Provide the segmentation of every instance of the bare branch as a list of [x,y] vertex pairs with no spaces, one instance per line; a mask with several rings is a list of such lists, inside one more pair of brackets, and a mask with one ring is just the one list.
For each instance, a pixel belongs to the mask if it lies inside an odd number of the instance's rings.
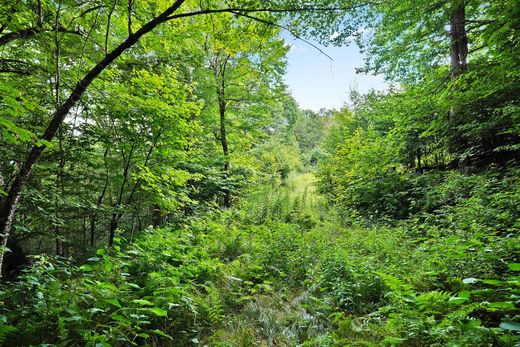
[[19,39],[26,38],[30,37],[34,35],[38,32],[38,29],[32,27],[27,29],[22,29],[18,31],[12,32],[4,35],[0,37],[0,46],[4,45],[14,40]]
[[0,58],[0,73],[14,73],[22,75],[29,75],[32,71],[30,64],[26,62],[20,60],[12,59],[4,59]]
[[132,33],[132,18],[133,4],[133,0],[128,0],[128,35],[131,35]]
[[115,0],[111,9],[108,15],[107,21],[107,25],[105,37],[105,45],[104,49],[105,53],[108,53],[109,34],[110,33],[111,21],[112,16],[115,9],[117,5],[118,0]]
[[360,7],[364,7],[370,4],[370,2],[366,2],[368,3],[357,6],[349,7],[311,7],[313,6],[305,7],[299,7],[283,9],[269,8],[245,9],[247,8],[234,8],[212,9],[200,9],[202,10],[188,12],[171,15],[168,19],[180,18],[206,14],[227,13],[233,13],[237,12],[244,13],[286,13],[309,12],[345,12]]
[[28,76],[30,73],[29,71],[19,70],[12,69],[1,67],[0,68],[0,73],[11,73]]
[[173,19],[189,17],[199,15],[225,13],[230,13],[257,21],[268,25],[277,27],[287,31],[296,38],[313,47],[332,61],[332,58],[316,45],[302,37],[289,28],[285,26],[251,15],[249,13],[286,13],[309,12],[345,12],[360,7],[364,7],[373,3],[368,1],[368,2],[357,6],[349,7],[312,7],[314,6],[289,8],[285,9],[267,8],[248,9],[240,8],[207,9],[201,9],[201,10],[175,14],[168,17],[169,20]]
[[465,20],[466,23],[473,23],[483,25],[489,24],[495,21],[494,19],[483,19],[479,20]]
[[277,27],[287,31],[297,39],[302,41],[309,45],[318,51],[332,61],[334,61],[334,59],[326,53],[323,50],[313,43],[303,38],[293,31],[291,29],[279,24],[272,22],[253,16],[244,13],[236,12],[233,11],[232,13],[238,16],[240,16],[255,20],[264,24]]

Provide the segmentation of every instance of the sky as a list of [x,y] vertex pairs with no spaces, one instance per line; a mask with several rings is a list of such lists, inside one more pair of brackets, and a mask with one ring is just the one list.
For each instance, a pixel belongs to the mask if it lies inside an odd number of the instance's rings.
[[303,109],[310,109],[316,111],[322,108],[340,108],[349,101],[349,91],[351,87],[363,92],[373,89],[381,90],[387,89],[387,85],[382,77],[360,74],[356,74],[355,69],[364,65],[363,56],[356,45],[341,47],[324,47],[313,42],[328,55],[333,59],[332,61],[313,47],[303,41],[294,39],[288,35],[284,35],[285,40],[291,47],[287,57],[288,64],[285,81],[295,99]]

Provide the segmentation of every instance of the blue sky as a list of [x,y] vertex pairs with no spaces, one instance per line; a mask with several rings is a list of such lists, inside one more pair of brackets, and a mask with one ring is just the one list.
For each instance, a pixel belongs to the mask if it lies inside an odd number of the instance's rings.
[[308,44],[300,40],[296,40],[284,34],[287,44],[292,46],[288,54],[288,65],[285,80],[293,96],[303,109],[319,110],[321,108],[339,108],[349,101],[348,97],[350,88],[356,88],[360,91],[367,91],[371,89],[384,90],[387,86],[381,76],[375,76],[360,74],[356,74],[355,69],[363,66],[363,57],[356,45],[341,47],[324,47],[316,43],[333,61]]

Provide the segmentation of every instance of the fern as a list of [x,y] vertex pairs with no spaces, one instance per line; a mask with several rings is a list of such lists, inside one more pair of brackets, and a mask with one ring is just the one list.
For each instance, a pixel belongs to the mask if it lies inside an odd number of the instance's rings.
[[385,284],[390,290],[396,294],[405,295],[415,295],[416,293],[412,286],[403,282],[403,281],[394,276],[382,273],[378,273],[378,274],[383,280]]
[[468,305],[460,308],[452,312],[451,312],[445,316],[441,323],[441,326],[447,326],[453,324],[454,321],[460,320],[467,319],[470,314],[474,311],[484,306],[483,303],[472,303]]
[[448,292],[442,291],[432,291],[421,295],[416,298],[415,301],[418,309],[424,312],[433,313],[437,314],[445,312],[446,308],[448,305],[448,301],[452,295]]

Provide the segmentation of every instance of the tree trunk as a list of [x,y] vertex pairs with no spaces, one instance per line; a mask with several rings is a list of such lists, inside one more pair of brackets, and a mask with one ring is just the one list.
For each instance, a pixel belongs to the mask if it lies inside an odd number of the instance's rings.
[[224,165],[223,169],[224,177],[226,181],[226,186],[223,191],[224,191],[224,207],[229,208],[231,205],[231,194],[230,190],[228,186],[229,172],[229,152],[227,140],[225,120],[226,104],[224,98],[224,94],[223,90],[219,90],[218,95],[220,119],[220,136],[221,144],[224,156]]
[[133,241],[135,230],[135,215],[136,213],[135,209],[132,213],[131,221],[130,238],[130,243],[134,242]]
[[86,217],[83,218],[82,233],[82,248],[83,250],[86,249],[87,231],[87,226]]
[[450,17],[450,34],[451,44],[450,48],[451,60],[451,80],[454,81],[463,73],[467,70],[468,40],[465,25],[466,18],[465,17],[465,7],[464,2],[455,4]]
[[10,236],[16,210],[21,194],[23,188],[26,184],[30,177],[32,170],[39,160],[43,151],[46,148],[45,141],[49,142],[53,140],[59,127],[72,108],[81,97],[90,85],[101,73],[107,67],[124,52],[138,42],[141,37],[151,31],[158,25],[169,20],[169,18],[186,0],[176,0],[172,5],[159,15],[141,27],[139,30],[132,34],[113,50],[109,53],[87,73],[83,79],[79,81],[73,91],[67,99],[56,111],[41,138],[45,142],[35,144],[31,149],[12,184],[0,210],[0,269],[3,269],[4,252],[3,248],[6,248]]
[[[64,197],[64,173],[65,163],[63,127],[59,125],[57,130],[58,134],[59,166],[56,175],[56,186],[60,193],[61,194],[56,196],[55,207],[55,212],[56,224],[60,219],[60,196]],[[55,32],[54,36],[55,50],[55,83],[54,87],[55,95],[55,110],[57,111],[61,102],[60,100],[61,78],[60,62],[61,46],[58,35],[59,20],[61,8],[61,3],[59,3],[55,21]],[[62,232],[58,223],[55,228],[56,255],[61,256],[63,255],[63,242],[60,238]]]
[[161,208],[159,205],[155,204],[152,209],[153,209],[152,214],[152,224],[154,228],[158,228],[158,227],[162,226],[163,222],[163,217],[161,214]]
[[[450,68],[451,81],[455,82],[459,76],[467,70],[468,40],[465,25],[465,6],[464,1],[459,1],[455,0],[452,2],[453,8],[450,18],[450,38],[451,42],[450,49],[450,55],[451,59]],[[458,108],[454,101],[450,109],[449,118],[451,124],[456,123],[457,113],[458,115]]]
[[93,212],[90,217],[90,246],[94,248],[95,240],[95,234],[96,226],[95,228],[96,222],[97,211],[101,206],[102,204],[108,187],[109,181],[109,171],[106,159],[109,152],[108,146],[105,150],[104,155],[104,161],[106,169],[106,173],[104,186],[100,195],[98,198],[96,205],[96,211]]
[[108,242],[108,246],[111,247],[113,246],[113,241],[115,236],[115,232],[118,226],[118,224],[119,218],[118,213],[114,212],[113,211],[109,229]]
[[10,237],[6,245],[10,250],[5,256],[2,263],[2,270],[1,268],[3,278],[14,278],[20,274],[20,269],[25,265],[30,264],[21,245],[21,244],[16,237]]

